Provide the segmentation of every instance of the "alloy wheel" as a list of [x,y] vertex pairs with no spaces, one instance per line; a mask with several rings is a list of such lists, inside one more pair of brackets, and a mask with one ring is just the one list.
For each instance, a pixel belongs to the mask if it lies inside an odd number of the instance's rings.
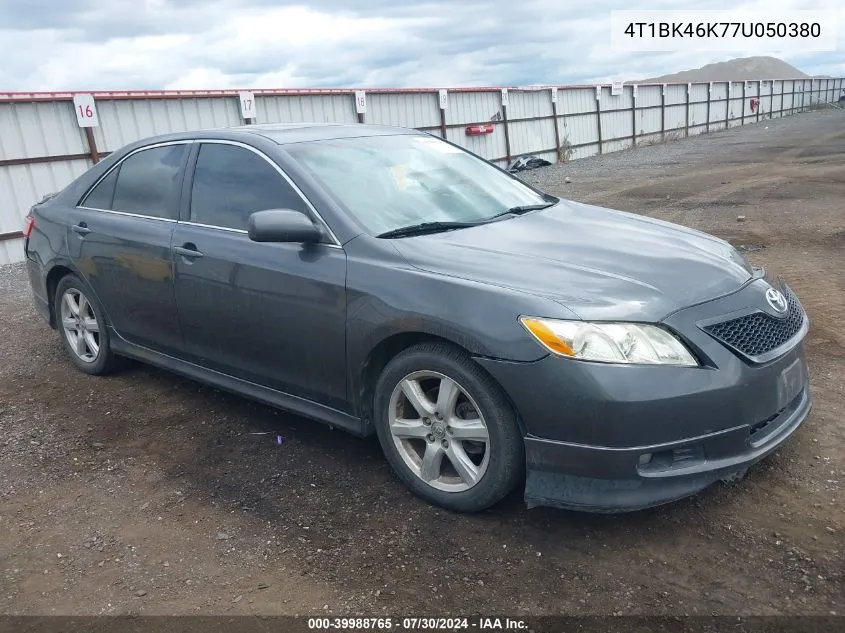
[[490,452],[490,437],[483,415],[467,391],[454,380],[443,374],[431,371],[418,371],[407,375],[395,386],[390,398],[388,419],[390,433],[400,456],[413,473],[427,484],[437,489],[449,492],[460,492],[470,489],[479,482],[487,470]]
[[75,288],[68,288],[62,296],[60,312],[61,312],[61,325],[66,339],[71,349],[79,359],[87,363],[92,363],[96,361],[100,352],[100,325],[90,302],[82,292]]

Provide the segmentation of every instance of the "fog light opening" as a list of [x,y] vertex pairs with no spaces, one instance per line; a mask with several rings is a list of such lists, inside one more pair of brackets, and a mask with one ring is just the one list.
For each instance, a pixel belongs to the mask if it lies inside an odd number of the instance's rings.
[[647,465],[651,462],[653,454],[651,453],[645,453],[640,455],[638,462],[638,466],[643,466]]

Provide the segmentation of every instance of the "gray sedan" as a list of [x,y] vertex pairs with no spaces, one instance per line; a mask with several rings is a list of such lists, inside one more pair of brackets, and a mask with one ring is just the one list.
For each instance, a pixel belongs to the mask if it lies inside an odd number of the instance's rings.
[[115,369],[122,357],[134,358],[363,436],[375,433],[396,475],[417,495],[440,506],[461,511],[482,511],[522,484],[527,503],[596,511],[625,511],[657,505],[695,493],[716,481],[735,479],[788,438],[809,414],[810,398],[803,344],[809,321],[789,286],[750,264],[727,242],[690,229],[626,213],[571,202],[540,192],[458,146],[418,131],[379,126],[302,124],[257,126],[169,135],[140,141],[115,152],[56,195],[34,206],[27,217],[25,251],[36,306],[58,332],[71,360],[81,371],[99,375]]

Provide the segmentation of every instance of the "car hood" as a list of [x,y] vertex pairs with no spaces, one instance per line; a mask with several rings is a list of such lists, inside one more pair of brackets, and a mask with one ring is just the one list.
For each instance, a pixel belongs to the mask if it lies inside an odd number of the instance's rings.
[[431,272],[517,290],[550,298],[562,304],[583,319],[657,321],[679,309],[733,292],[751,278],[752,270],[743,257],[725,241],[691,229],[641,216],[568,201],[562,201],[548,209],[467,229],[393,240],[394,244],[410,265]]

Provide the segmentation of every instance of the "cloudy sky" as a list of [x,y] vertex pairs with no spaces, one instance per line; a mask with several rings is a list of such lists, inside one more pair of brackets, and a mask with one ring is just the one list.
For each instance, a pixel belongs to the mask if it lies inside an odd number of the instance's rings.
[[[0,0],[0,91],[140,89],[199,89],[245,87],[374,87],[560,84],[644,78],[741,56],[761,54],[759,50],[724,52],[633,53],[615,52],[610,47],[610,10],[615,9],[705,9],[701,0],[606,1],[602,0],[119,0]],[[845,33],[839,33],[837,52],[778,55],[808,73],[845,76]],[[842,0],[725,0],[717,8],[751,8],[764,22],[774,9],[837,9]]]

